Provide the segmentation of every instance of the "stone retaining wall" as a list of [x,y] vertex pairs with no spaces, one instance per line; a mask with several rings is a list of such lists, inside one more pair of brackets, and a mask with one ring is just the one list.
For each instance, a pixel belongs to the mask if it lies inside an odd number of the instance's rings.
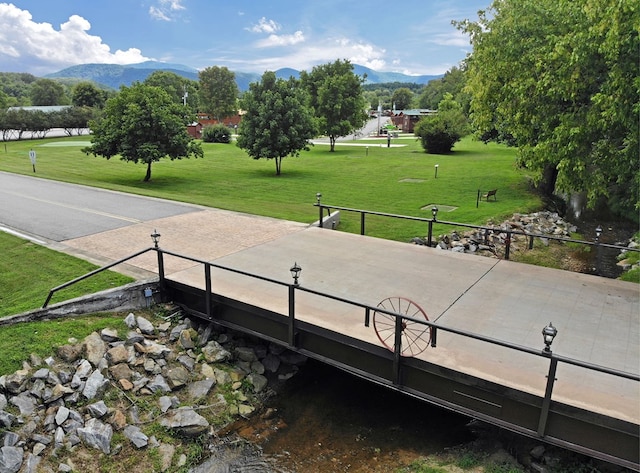
[[123,286],[76,298],[49,306],[45,308],[37,309],[20,314],[0,318],[0,325],[11,325],[16,323],[59,318],[68,316],[89,314],[99,312],[115,312],[139,309],[147,306],[147,300],[144,290],[150,288],[152,294],[150,302],[154,302],[153,298],[157,298],[158,280],[153,281],[139,281]]

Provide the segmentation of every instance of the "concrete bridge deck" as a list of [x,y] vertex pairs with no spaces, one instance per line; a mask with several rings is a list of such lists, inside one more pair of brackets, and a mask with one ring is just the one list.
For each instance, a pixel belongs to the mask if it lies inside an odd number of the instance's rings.
[[[640,288],[635,284],[589,275],[556,270],[472,255],[454,253],[403,243],[321,229],[301,224],[216,210],[203,210],[146,222],[62,242],[66,247],[79,253],[98,255],[104,260],[117,260],[150,243],[149,235],[155,227],[161,233],[160,246],[164,249],[239,270],[290,283],[289,269],[295,261],[302,267],[301,286],[373,306],[387,297],[400,296],[408,298],[424,309],[430,320],[454,328],[532,348],[543,348],[541,329],[550,322],[559,330],[553,345],[553,353],[637,375],[640,370]],[[544,395],[548,362],[544,359],[439,331],[437,348],[428,348],[420,356],[432,362],[538,395]],[[558,370],[553,399],[640,425],[640,383],[561,364]],[[335,331],[380,344],[373,327],[364,327],[362,311],[356,307],[302,293],[296,300],[298,318]],[[213,270],[212,283],[215,292],[283,314],[287,314],[285,289],[226,271]],[[186,260],[168,257],[164,260],[167,277],[197,287],[204,287],[202,266]],[[157,271],[155,254],[147,254],[128,263],[151,273]]]

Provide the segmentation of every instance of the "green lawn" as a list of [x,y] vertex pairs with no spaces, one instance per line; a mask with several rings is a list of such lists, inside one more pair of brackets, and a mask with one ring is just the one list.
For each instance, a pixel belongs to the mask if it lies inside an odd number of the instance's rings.
[[[52,288],[85,274],[98,267],[81,259],[60,253],[0,231],[0,247],[3,256],[0,260],[0,317],[20,313],[41,307]],[[96,292],[113,287],[118,287],[134,280],[129,277],[110,271],[105,271],[56,293],[52,299],[51,304],[83,295]]]
[[69,342],[71,337],[81,340],[94,331],[99,331],[107,327],[116,329],[124,335],[127,331],[127,327],[124,322],[124,316],[120,314],[95,314],[81,317],[72,317],[55,320],[46,320],[35,322],[16,324],[2,327],[2,337],[0,341],[0,351],[3,355],[0,359],[0,375],[11,373],[21,368],[23,362],[28,360],[30,354],[35,354],[44,359],[55,354],[57,348]]
[[[431,155],[424,153],[418,142],[411,137],[396,139],[394,143],[407,145],[401,148],[386,148],[386,140],[359,141],[370,144],[368,148],[337,144],[333,154],[326,145],[317,145],[297,158],[284,158],[281,176],[275,176],[275,164],[270,160],[253,160],[233,144],[203,144],[205,155],[204,159],[164,160],[153,165],[151,182],[143,182],[145,167],[116,159],[108,160],[83,154],[81,150],[88,136],[7,143],[5,149],[0,149],[0,170],[204,205],[213,207],[310,223],[317,219],[317,209],[313,207],[316,192],[322,193],[325,204],[430,218],[430,211],[421,209],[432,204],[455,207],[452,211],[439,213],[439,219],[481,225],[491,218],[498,220],[517,212],[528,212],[541,208],[540,199],[528,190],[527,174],[515,166],[515,150],[496,144],[485,144],[466,138],[457,144],[452,155]],[[424,224],[378,218],[367,218],[367,235],[404,241],[427,232]],[[342,215],[340,230],[359,233],[359,214]],[[497,202],[483,202],[476,208],[477,191],[498,188]],[[32,169],[27,154],[32,147],[37,153],[36,174]],[[436,163],[438,167],[437,180],[434,173]]]
[[[318,212],[314,205],[316,192],[321,192],[325,204],[413,216],[431,218],[431,205],[442,206],[438,219],[482,225],[492,218],[498,221],[516,212],[527,212],[539,209],[541,202],[528,188],[528,176],[514,165],[516,151],[499,145],[486,145],[468,138],[460,142],[451,155],[427,155],[414,138],[397,139],[393,142],[407,145],[400,148],[386,148],[386,140],[361,141],[369,147],[337,145],[333,154],[326,145],[317,145],[297,158],[284,158],[282,175],[276,177],[274,161],[252,159],[233,144],[203,144],[205,155],[204,159],[164,160],[153,165],[151,182],[143,182],[145,167],[116,159],[108,160],[83,154],[81,149],[88,144],[88,136],[2,143],[0,150],[0,171],[4,171],[186,202],[219,208],[309,223],[317,220]],[[96,268],[91,264],[0,232],[0,246],[3,256],[0,266],[0,316],[18,313],[40,307],[50,289]],[[427,234],[427,224],[370,216],[366,220],[367,235],[403,241]],[[52,303],[126,283],[131,279],[112,273],[103,273],[57,294]],[[360,232],[360,216],[356,213],[342,213],[340,231]],[[498,188],[497,202],[482,202],[476,207],[477,191]],[[34,174],[28,155],[30,148],[37,152],[36,172]],[[435,226],[435,234],[451,231],[451,227]],[[435,164],[439,172],[435,178]],[[444,205],[454,209],[445,211]]]

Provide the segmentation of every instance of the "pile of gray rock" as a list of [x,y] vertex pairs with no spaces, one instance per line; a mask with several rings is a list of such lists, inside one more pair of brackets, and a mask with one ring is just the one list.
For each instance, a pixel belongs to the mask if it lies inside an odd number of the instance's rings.
[[636,238],[630,240],[627,245],[627,249],[621,251],[618,257],[618,266],[620,266],[623,271],[629,271],[640,267],[640,261],[638,261],[634,258],[629,258],[630,250],[637,250],[640,246],[640,238]]
[[[182,438],[215,434],[212,424],[198,411],[217,412],[221,418],[231,419],[235,416],[249,416],[269,393],[271,384],[290,378],[305,361],[305,357],[275,345],[257,341],[253,344],[236,334],[217,331],[209,324],[198,327],[189,319],[176,317],[177,313],[155,325],[143,317],[131,313],[124,319],[130,330],[124,337],[109,328],[91,334],[82,341],[73,340],[59,348],[57,355],[43,360],[33,354],[18,371],[0,377],[0,437],[0,473],[48,471],[79,471],[74,467],[71,453],[79,446],[114,455],[124,446],[113,442],[114,431],[120,432],[137,449],[157,447],[164,471],[184,465],[187,457],[177,455],[174,445],[146,436],[140,427],[154,421]],[[152,403],[152,408],[139,409],[136,399],[146,398]],[[42,461],[46,455],[58,459],[57,469]],[[215,386],[224,386],[225,390],[216,390]]]
[[[461,233],[455,230],[448,234],[438,236],[435,241],[436,248],[455,252],[479,254],[485,256],[503,257],[508,237],[510,237],[510,250],[515,251],[525,248],[529,243],[529,237],[524,235],[510,234],[510,232],[524,232],[534,235],[544,235],[538,239],[546,245],[549,243],[549,239],[543,236],[552,236],[558,238],[569,238],[572,233],[577,231],[576,226],[566,221],[556,213],[547,211],[542,211],[530,214],[515,214],[509,219],[497,225],[490,221],[487,225],[488,229],[474,229]],[[428,240],[417,236],[410,241],[415,244],[428,245]]]

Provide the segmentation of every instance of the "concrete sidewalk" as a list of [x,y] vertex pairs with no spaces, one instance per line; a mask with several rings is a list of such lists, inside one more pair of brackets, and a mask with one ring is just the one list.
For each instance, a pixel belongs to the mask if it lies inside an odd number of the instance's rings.
[[[58,250],[81,257],[100,265],[106,265],[154,245],[150,236],[156,229],[161,235],[159,243],[162,248],[205,261],[212,261],[227,255],[275,240],[285,235],[299,232],[307,228],[307,224],[209,208],[195,208],[190,212],[146,221],[78,238],[66,240],[55,245]],[[148,278],[157,276],[157,263],[155,251],[138,257],[124,265],[117,266],[113,269],[138,278]],[[198,265],[185,260],[167,259],[165,270],[168,275]]]

